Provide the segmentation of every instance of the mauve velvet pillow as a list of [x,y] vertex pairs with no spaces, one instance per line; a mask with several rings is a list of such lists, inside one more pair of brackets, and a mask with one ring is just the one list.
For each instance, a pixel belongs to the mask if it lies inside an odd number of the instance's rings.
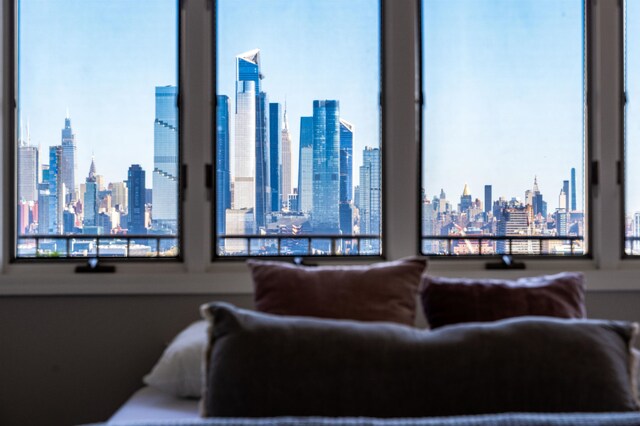
[[521,278],[516,280],[449,278],[426,276],[422,279],[421,297],[424,313],[431,328],[435,328],[456,323],[493,321],[518,316],[546,316],[562,318],[586,318],[584,300],[584,274],[573,272],[565,272],[553,275]]
[[416,310],[416,299],[421,276],[426,266],[426,259],[414,257],[395,261],[359,266],[300,266],[284,262],[252,260],[246,261],[252,273],[255,290],[255,306],[258,311],[274,314],[368,321],[384,321],[410,325],[414,325]]

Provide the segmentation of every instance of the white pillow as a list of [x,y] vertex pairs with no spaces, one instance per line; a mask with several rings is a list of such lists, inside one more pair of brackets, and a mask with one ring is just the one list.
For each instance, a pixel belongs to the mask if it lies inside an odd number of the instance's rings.
[[204,381],[204,373],[203,362],[207,341],[207,332],[208,322],[203,320],[191,324],[176,336],[166,349],[150,373],[143,378],[143,382],[149,386],[153,387],[175,396],[200,398]]

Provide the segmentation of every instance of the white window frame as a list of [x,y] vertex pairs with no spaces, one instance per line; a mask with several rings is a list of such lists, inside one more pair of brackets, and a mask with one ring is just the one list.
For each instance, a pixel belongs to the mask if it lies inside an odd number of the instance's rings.
[[[11,57],[14,39],[10,2],[3,2],[0,19],[2,30],[2,79],[0,129],[2,136],[0,187],[2,191],[0,215],[0,295],[123,294],[247,294],[253,290],[245,263],[230,259],[211,261],[211,252],[215,238],[211,233],[211,207],[205,184],[205,167],[212,157],[213,83],[212,8],[214,3],[210,0],[181,1],[181,80],[182,152],[188,180],[183,211],[183,241],[184,261],[172,263],[122,263],[115,274],[74,274],[75,263],[35,264],[8,263],[14,241],[8,241],[13,194],[8,186],[13,158],[8,154],[15,139],[11,132],[14,101],[10,99],[13,77]],[[639,288],[640,260],[622,258],[623,245],[621,189],[617,182],[617,162],[621,160],[622,132],[622,14],[619,0],[589,0],[592,4],[592,22],[587,32],[591,37],[591,118],[592,160],[599,163],[599,184],[592,188],[590,248],[592,259],[526,259],[527,270],[488,271],[483,268],[487,259],[430,260],[428,273],[445,276],[492,277],[507,278],[569,270],[584,271],[590,290],[630,290]],[[383,164],[384,258],[394,259],[418,254],[420,231],[419,176],[418,163],[420,148],[418,125],[420,106],[418,20],[419,0],[382,0],[383,82]],[[363,263],[362,259],[346,258],[339,263]]]

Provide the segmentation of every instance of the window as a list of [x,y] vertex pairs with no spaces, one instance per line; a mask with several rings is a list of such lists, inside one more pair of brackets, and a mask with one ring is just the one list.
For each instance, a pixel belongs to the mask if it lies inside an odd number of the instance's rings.
[[422,76],[424,96],[422,127],[422,253],[430,255],[582,255],[587,253],[585,171],[587,139],[586,135],[585,6],[583,0],[422,0]]
[[216,117],[215,160],[217,181],[214,214],[217,256],[381,255],[381,232],[380,67],[380,3],[376,0],[243,1],[241,8],[236,1],[218,0],[216,15]]
[[155,0],[140,2],[129,0],[18,0],[17,53],[16,185],[15,204],[16,258],[114,257],[119,258],[175,258],[179,256],[179,189],[178,38],[178,6],[176,0]]
[[637,16],[640,12],[640,3],[636,0],[625,0],[625,30],[624,43],[625,77],[624,81],[627,98],[626,108],[625,149],[624,154],[626,179],[625,184],[625,255],[630,256],[640,256],[640,169],[635,166],[640,160],[640,122],[637,118],[640,113],[640,103],[637,99],[640,94],[640,80],[636,77],[640,72],[640,45],[636,39],[640,33],[640,20]]

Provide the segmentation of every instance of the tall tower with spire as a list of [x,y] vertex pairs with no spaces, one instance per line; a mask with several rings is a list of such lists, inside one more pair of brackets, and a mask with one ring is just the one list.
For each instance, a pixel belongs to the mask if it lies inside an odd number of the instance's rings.
[[18,158],[18,201],[31,202],[37,201],[38,197],[38,191],[37,187],[38,181],[38,155],[39,151],[37,147],[31,145],[28,123],[26,129],[26,135],[21,127],[20,137],[19,135]]
[[467,213],[471,207],[473,202],[471,194],[467,183],[464,184],[463,192],[460,199],[460,205],[459,207],[460,213]]
[[84,217],[83,223],[85,230],[90,227],[94,227],[97,225],[98,211],[98,189],[96,180],[97,173],[93,155],[88,175],[86,179],[86,189],[84,195],[83,211]]
[[282,163],[281,170],[281,183],[280,187],[281,193],[281,205],[286,206],[288,201],[288,197],[292,192],[291,167],[291,138],[289,130],[286,105],[285,102],[283,128],[281,134],[281,148],[282,152],[281,163]]
[[67,191],[67,198],[65,202],[75,201],[77,197],[77,192],[75,178],[77,167],[77,149],[75,139],[75,135],[72,130],[69,112],[67,111],[64,127],[61,132],[62,160],[60,166],[61,179],[65,186]]

